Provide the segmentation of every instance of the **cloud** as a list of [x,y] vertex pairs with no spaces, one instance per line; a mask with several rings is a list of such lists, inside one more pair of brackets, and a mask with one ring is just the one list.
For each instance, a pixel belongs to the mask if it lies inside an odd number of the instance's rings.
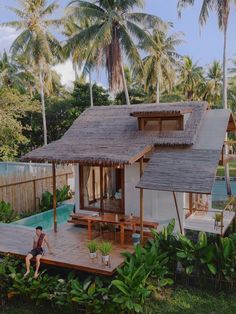
[[3,50],[9,51],[10,47],[19,34],[20,32],[15,30],[14,28],[10,27],[0,27],[0,52],[5,51]]
[[61,80],[62,84],[67,86],[70,87],[72,86],[75,79],[75,73],[72,64],[71,60],[67,60],[66,62],[59,64],[57,64],[54,68],[59,75],[61,76]]

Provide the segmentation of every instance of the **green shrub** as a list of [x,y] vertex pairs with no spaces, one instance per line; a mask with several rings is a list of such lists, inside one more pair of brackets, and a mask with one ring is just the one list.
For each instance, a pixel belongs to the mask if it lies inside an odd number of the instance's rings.
[[62,202],[66,200],[71,198],[72,197],[72,193],[69,185],[64,185],[61,189],[57,189],[56,192],[56,196],[57,202]]
[[[118,305],[120,311],[129,311],[138,313],[142,312],[145,300],[150,296],[153,291],[157,292],[164,286],[172,284],[173,282],[168,276],[169,274],[168,265],[168,258],[166,253],[160,253],[158,242],[153,242],[143,249],[140,245],[136,245],[134,255],[128,252],[123,254],[126,258],[124,267],[117,270],[119,276],[114,280],[112,281],[112,285],[116,288],[113,294],[113,302]],[[153,279],[155,279],[155,285],[153,285]]]
[[7,223],[13,222],[13,221],[17,220],[18,216],[17,212],[14,211],[11,206],[10,203],[7,203],[3,201],[1,201],[0,204],[0,222]]
[[86,313],[114,313],[111,309],[111,305],[109,297],[109,282],[107,285],[105,280],[101,280],[101,279],[97,277],[93,280],[89,276],[84,282],[80,282],[77,280],[72,280],[72,288],[71,293],[72,301],[85,308]]
[[15,259],[12,258],[8,256],[0,260],[0,303],[5,303],[8,298],[9,294],[10,291],[13,284],[14,278],[17,272],[17,269],[20,263]]
[[[41,211],[45,211],[49,210],[53,208],[53,194],[48,191],[47,191],[43,193],[42,196],[40,204],[40,209]],[[62,202],[72,197],[72,192],[71,194],[70,186],[64,185],[61,189],[57,189],[56,192],[56,198],[57,204],[60,202]]]
[[49,192],[47,191],[43,193],[42,196],[40,204],[40,210],[42,211],[46,211],[50,209],[52,209],[53,205],[53,195]]

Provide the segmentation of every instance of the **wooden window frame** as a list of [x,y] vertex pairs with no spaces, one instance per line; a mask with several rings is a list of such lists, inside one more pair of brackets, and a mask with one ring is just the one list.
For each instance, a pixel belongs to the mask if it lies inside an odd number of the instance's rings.
[[[138,126],[139,130],[145,130],[145,125],[150,121],[157,121],[161,124],[159,124],[159,129],[158,131],[162,132],[162,122],[165,121],[174,121],[178,122],[179,126],[179,128],[175,130],[172,130],[172,132],[175,131],[179,131],[184,130],[184,116],[182,115],[178,116],[170,117],[139,117],[138,120]],[[151,129],[150,131],[152,131]]]

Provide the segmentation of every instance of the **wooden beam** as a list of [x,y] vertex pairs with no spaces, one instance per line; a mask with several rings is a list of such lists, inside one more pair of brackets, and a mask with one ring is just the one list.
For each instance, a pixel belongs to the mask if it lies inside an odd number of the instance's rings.
[[54,232],[57,232],[57,215],[56,202],[57,204],[56,197],[56,168],[55,163],[52,163],[52,167],[53,179],[53,204],[54,220]]
[[181,234],[183,234],[183,231],[181,222],[179,212],[177,201],[175,192],[173,192],[174,200],[177,214],[179,225]]
[[[140,188],[140,240],[142,245],[143,241],[143,228],[144,212],[144,207],[143,194],[143,190],[144,189]],[[140,178],[143,174],[143,156],[140,160]]]

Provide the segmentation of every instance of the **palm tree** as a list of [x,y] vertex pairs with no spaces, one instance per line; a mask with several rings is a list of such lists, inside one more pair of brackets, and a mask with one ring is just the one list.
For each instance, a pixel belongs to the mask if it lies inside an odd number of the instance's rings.
[[126,104],[130,104],[127,85],[125,79],[123,54],[125,54],[128,60],[131,64],[138,63],[142,64],[139,52],[134,40],[139,41],[139,40],[151,42],[150,38],[145,30],[155,26],[164,27],[165,24],[158,17],[148,14],[131,12],[134,7],[143,7],[143,0],[129,0],[125,1],[111,0],[99,0],[95,2],[74,0],[69,5],[71,15],[79,19],[86,17],[93,21],[92,25],[73,37],[71,41],[83,48],[85,46],[90,47],[87,54],[84,69],[87,73],[92,68],[95,61],[98,66],[104,66],[107,70],[108,80],[110,89],[114,92],[118,92],[124,90],[126,98]]
[[47,129],[45,111],[45,101],[44,97],[45,91],[44,84],[48,69],[49,69],[51,64],[55,62],[56,58],[59,58],[61,51],[61,47],[59,43],[49,30],[49,27],[60,24],[60,20],[47,19],[58,7],[56,0],[47,6],[47,0],[19,0],[20,8],[10,7],[9,9],[15,13],[19,19],[15,21],[8,22],[1,25],[6,26],[10,26],[22,31],[18,37],[16,38],[11,47],[12,56],[23,55],[27,60],[27,64],[31,64],[31,67],[36,68],[39,76],[42,111],[43,121],[44,145],[47,145]]
[[[85,46],[81,47],[78,42],[74,41],[74,36],[78,35],[80,32],[88,28],[89,27],[91,27],[92,23],[90,19],[89,18],[85,18],[81,19],[78,21],[79,23],[76,22],[74,17],[68,16],[68,19],[65,20],[65,29],[64,33],[68,38],[67,43],[64,48],[67,54],[67,56],[71,55],[73,67],[75,72],[75,76],[76,80],[79,80],[79,76],[78,71],[82,66],[84,61],[86,60],[87,52],[87,51],[91,49],[91,47]],[[92,73],[92,69],[91,66],[88,70],[88,75],[89,79],[90,93],[90,106],[93,107],[93,87],[92,78],[91,71]]]
[[25,92],[26,91],[25,87],[26,81],[29,77],[29,73],[25,72],[24,70],[18,62],[11,57],[4,51],[3,54],[0,54],[0,87],[7,88],[13,88],[17,89],[21,92]]
[[194,100],[199,99],[199,93],[198,95],[199,90],[198,88],[203,81],[203,69],[195,63],[193,61],[189,56],[185,56],[184,58],[183,56],[183,62],[180,68],[179,79],[179,87],[183,92],[186,96],[187,100],[191,101]]
[[[219,29],[223,31],[224,38],[223,51],[223,106],[226,110],[228,108],[227,101],[227,43],[227,36],[228,22],[231,5],[232,2],[236,3],[236,0],[203,0],[200,14],[199,21],[201,25],[205,24],[209,16],[209,11],[212,10],[216,11],[218,20]],[[232,194],[230,185],[229,168],[228,162],[225,166],[225,176],[228,196]],[[180,13],[181,9],[187,5],[193,5],[195,1],[193,0],[178,0],[178,7]],[[227,145],[225,145],[225,152],[227,155],[228,151]],[[226,139],[227,141],[227,134]]]
[[166,32],[155,30],[151,36],[152,41],[152,45],[145,45],[145,44],[141,46],[144,50],[148,51],[148,55],[143,59],[143,67],[142,76],[144,81],[145,91],[151,88],[156,91],[156,103],[158,104],[160,101],[160,90],[163,86],[167,90],[171,90],[175,81],[176,68],[181,57],[176,51],[176,46],[180,44],[182,41],[180,38],[178,33],[168,36]]
[[207,100],[210,105],[217,104],[218,104],[221,98],[222,94],[222,67],[219,61],[214,61],[210,66],[207,73],[206,77],[206,81],[204,85],[203,92],[203,100]]

